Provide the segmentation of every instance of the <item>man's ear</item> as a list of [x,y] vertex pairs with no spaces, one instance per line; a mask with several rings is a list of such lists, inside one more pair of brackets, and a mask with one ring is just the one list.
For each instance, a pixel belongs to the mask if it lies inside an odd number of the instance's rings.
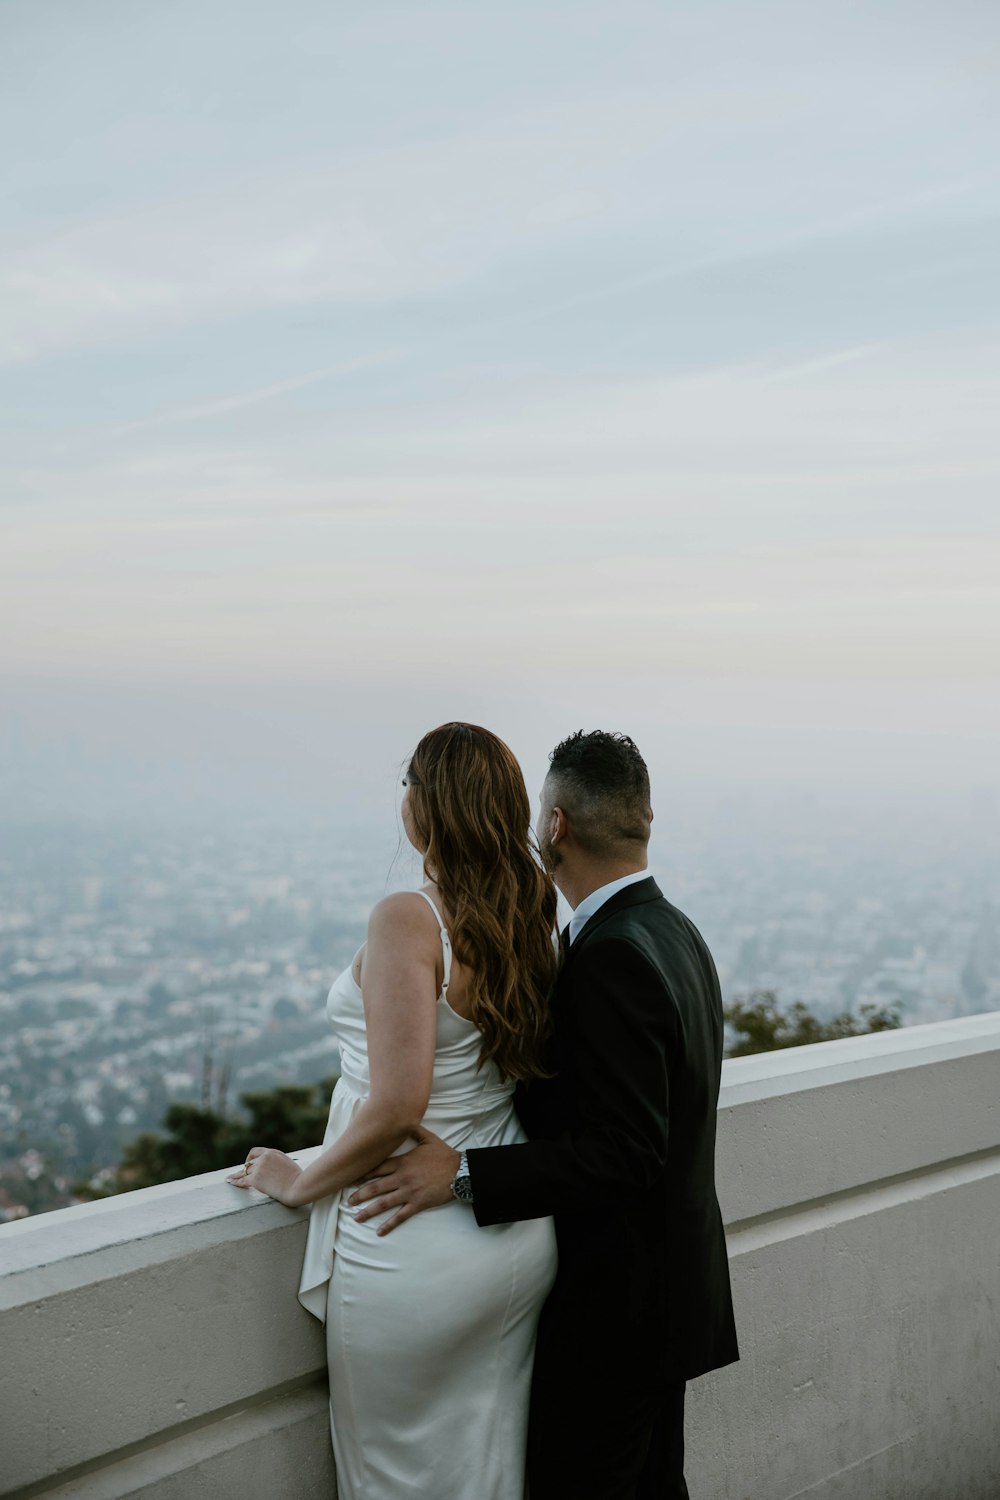
[[552,810],[550,817],[550,842],[554,845],[564,841],[568,832],[568,821],[565,811],[560,807],[556,806]]

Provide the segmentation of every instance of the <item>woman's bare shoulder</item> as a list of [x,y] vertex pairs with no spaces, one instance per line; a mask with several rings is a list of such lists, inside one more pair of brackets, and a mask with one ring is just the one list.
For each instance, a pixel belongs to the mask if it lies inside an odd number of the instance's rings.
[[372,908],[369,918],[369,941],[374,937],[383,936],[391,932],[399,936],[404,935],[418,937],[437,933],[438,925],[435,916],[428,903],[417,891],[391,893],[384,897]]

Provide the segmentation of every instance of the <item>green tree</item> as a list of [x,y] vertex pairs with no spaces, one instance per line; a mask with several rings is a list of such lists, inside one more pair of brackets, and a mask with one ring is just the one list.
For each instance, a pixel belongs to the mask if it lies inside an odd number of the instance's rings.
[[76,1188],[79,1193],[97,1197],[173,1181],[238,1164],[253,1145],[268,1145],[288,1152],[319,1143],[325,1131],[330,1095],[337,1078],[330,1077],[314,1085],[291,1085],[240,1096],[245,1115],[228,1118],[215,1110],[188,1103],[173,1103],[166,1112],[163,1132],[143,1132],[126,1146],[112,1185],[106,1190]]
[[168,1108],[164,1122],[166,1135],[146,1131],[126,1146],[118,1170],[118,1182],[122,1190],[167,1182],[209,1171],[227,1162],[218,1160],[220,1144],[227,1122],[212,1110],[185,1103],[175,1103]]
[[328,1119],[330,1094],[337,1079],[332,1077],[312,1086],[288,1085],[269,1091],[244,1094],[240,1099],[249,1117],[247,1124],[239,1120],[230,1122],[230,1131],[225,1140],[226,1147],[236,1153],[230,1160],[240,1161],[253,1145],[271,1145],[287,1151],[318,1143],[322,1140]]
[[825,1022],[814,1016],[802,1002],[796,1001],[786,1010],[780,1007],[775,991],[755,991],[744,999],[737,999],[724,1008],[724,1018],[734,1036],[727,1049],[727,1056],[737,1057],[897,1028],[900,1024],[900,1014],[895,1007],[867,1003],[860,1006],[857,1013],[844,1012]]

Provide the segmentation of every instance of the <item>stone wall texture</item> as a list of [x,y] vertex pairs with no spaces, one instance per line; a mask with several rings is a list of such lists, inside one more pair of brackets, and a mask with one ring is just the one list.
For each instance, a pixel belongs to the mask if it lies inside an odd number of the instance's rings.
[[[691,1383],[688,1400],[688,1478],[693,1500],[995,1500],[1000,1496],[1000,1015],[988,1015],[726,1062],[717,1159],[743,1356],[740,1363]],[[336,1492],[329,1446],[322,1329],[295,1300],[307,1215],[230,1187],[221,1172],[0,1227],[0,1495],[85,1500],[332,1500]]]

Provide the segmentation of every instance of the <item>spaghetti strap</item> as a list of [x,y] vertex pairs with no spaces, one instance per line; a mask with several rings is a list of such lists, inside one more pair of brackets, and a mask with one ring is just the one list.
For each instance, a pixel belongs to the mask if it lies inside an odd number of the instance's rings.
[[423,898],[431,908],[434,913],[438,923],[442,939],[443,957],[443,979],[442,994],[446,1000],[450,979],[452,956],[452,948],[449,934],[437,905],[427,892],[420,890],[415,893]]

